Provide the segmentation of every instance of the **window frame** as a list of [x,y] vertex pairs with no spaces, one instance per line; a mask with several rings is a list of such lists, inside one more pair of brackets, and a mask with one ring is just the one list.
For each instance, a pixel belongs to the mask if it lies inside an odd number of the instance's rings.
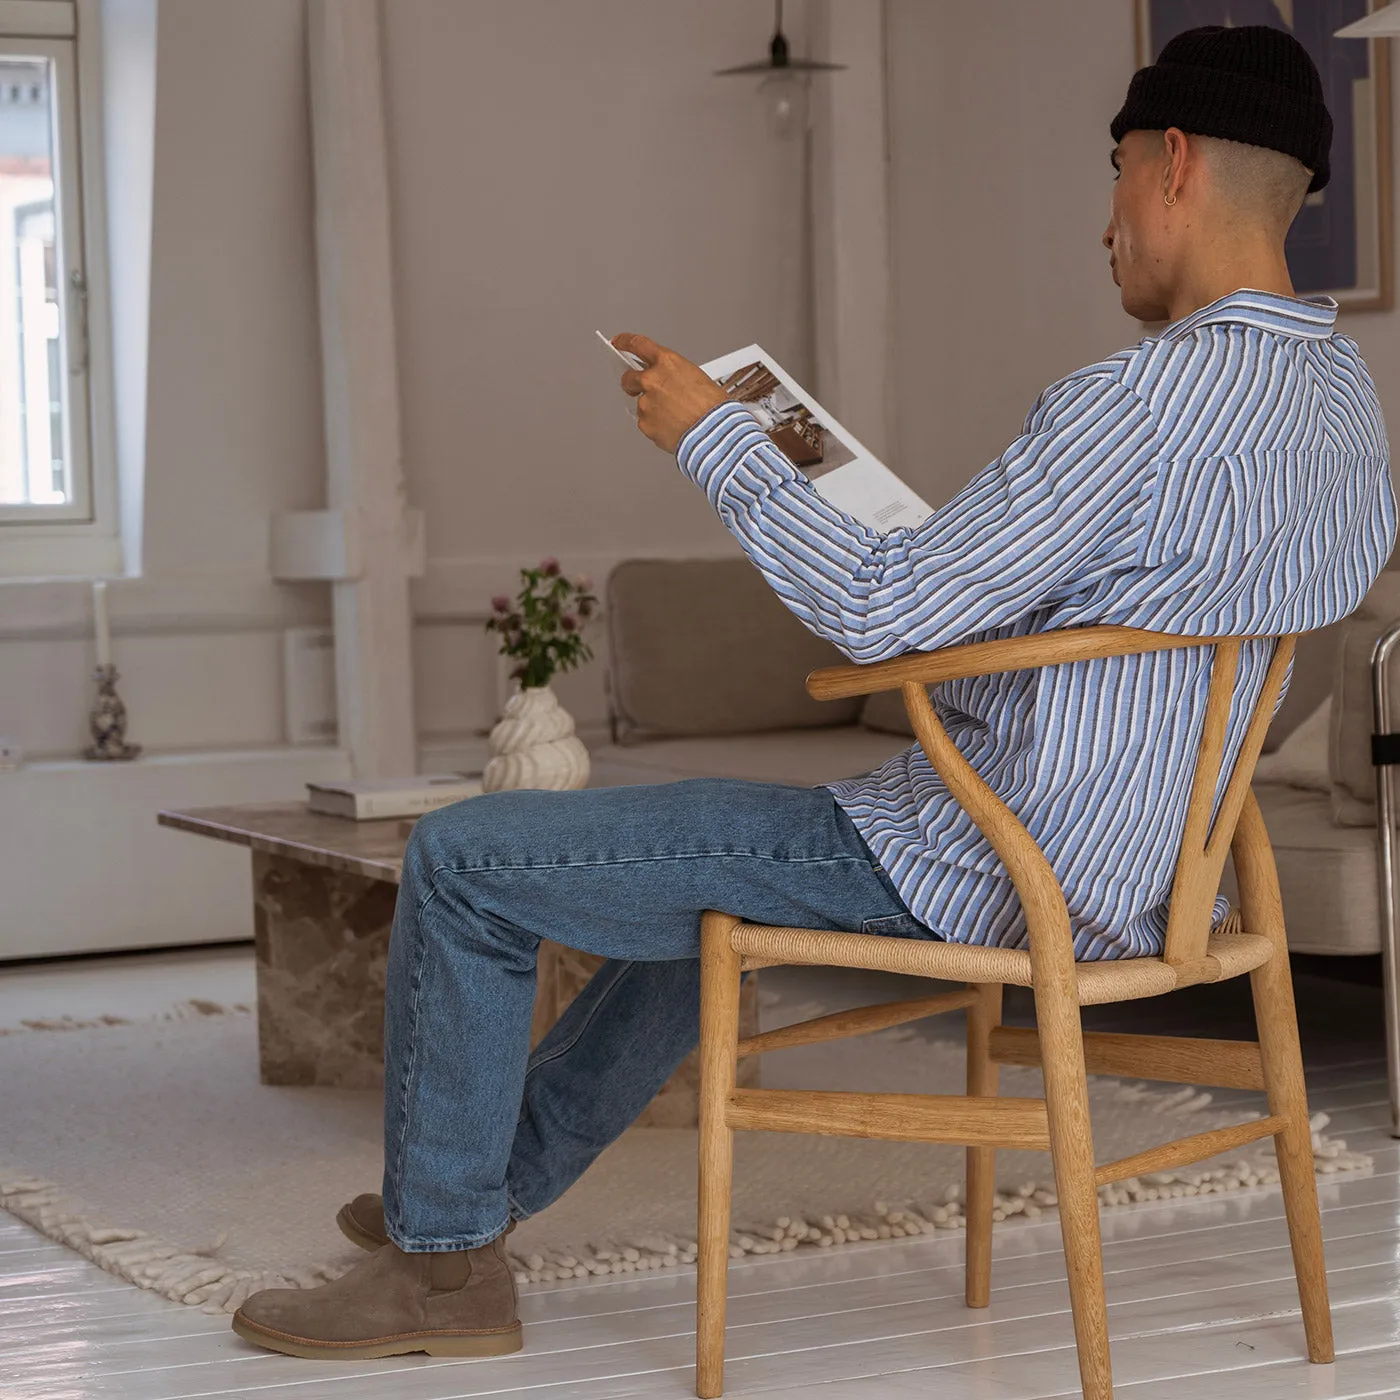
[[63,506],[0,505],[0,580],[114,576],[123,572],[114,424],[105,216],[104,156],[101,127],[101,52],[98,25],[100,0],[0,0],[0,52],[41,55],[52,60],[58,93],[57,185],[62,217],[56,240],[61,262],[68,433],[74,499]]

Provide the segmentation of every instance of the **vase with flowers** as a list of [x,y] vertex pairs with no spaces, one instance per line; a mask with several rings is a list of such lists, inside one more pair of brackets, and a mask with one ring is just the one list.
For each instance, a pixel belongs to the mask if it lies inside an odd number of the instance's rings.
[[587,579],[569,579],[555,559],[548,558],[535,567],[521,569],[522,587],[514,599],[502,594],[493,598],[487,629],[499,635],[501,653],[516,662],[509,675],[520,687],[506,702],[503,716],[490,732],[490,758],[482,778],[486,792],[515,789],[572,789],[586,786],[590,769],[588,752],[575,733],[574,720],[559,703],[551,685],[553,675],[574,669],[594,655],[582,633],[597,611],[597,600]]

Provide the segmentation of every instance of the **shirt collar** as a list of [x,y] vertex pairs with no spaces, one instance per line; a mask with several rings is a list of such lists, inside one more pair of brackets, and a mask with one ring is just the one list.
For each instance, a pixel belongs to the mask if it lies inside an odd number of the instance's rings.
[[1315,339],[1327,338],[1334,332],[1338,306],[1331,297],[1297,298],[1251,289],[1240,289],[1216,300],[1167,327],[1160,335],[1165,339],[1176,339],[1204,326],[1225,323],[1243,324],[1277,333]]

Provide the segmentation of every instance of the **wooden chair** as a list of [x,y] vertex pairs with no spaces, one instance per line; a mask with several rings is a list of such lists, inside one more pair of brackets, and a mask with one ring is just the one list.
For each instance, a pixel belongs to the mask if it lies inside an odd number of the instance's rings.
[[[1083,1392],[1087,1400],[1110,1400],[1112,1388],[1097,1197],[1098,1185],[1194,1162],[1268,1136],[1274,1136],[1309,1356],[1314,1363],[1333,1360],[1333,1343],[1303,1070],[1274,858],[1249,782],[1293,651],[1294,637],[1280,637],[1213,827],[1210,820],[1243,638],[1183,637],[1105,625],[913,654],[871,665],[827,668],[808,677],[808,692],[821,699],[899,689],[926,757],[1001,857],[1025,909],[1027,950],[752,925],[714,910],[703,916],[697,1394],[707,1400],[722,1394],[734,1130],[786,1131],[966,1145],[966,1302],[972,1308],[989,1304],[995,1148],[1048,1149],[1053,1161]],[[925,686],[946,680],[1205,644],[1214,648],[1204,726],[1175,874],[1163,956],[1075,963],[1065,899],[1050,866],[1032,837],[956,749],[930,703]],[[967,1010],[967,1095],[957,1096],[771,1090],[735,1087],[739,1058],[868,1032],[958,1008]],[[1086,1087],[1087,1072],[1267,1091],[1267,1117],[1194,1135],[1099,1166],[1094,1159]],[[740,974],[748,969],[787,963],[877,969],[967,983],[965,989],[843,1012],[742,1039],[738,1036]],[[1080,1006],[1147,997],[1249,973],[1259,1036],[1254,1042],[1081,1032]],[[1045,1098],[997,1098],[999,1064],[1043,1066]],[[1033,988],[1037,1030],[1001,1026],[1002,988],[1007,984]],[[1215,933],[1209,925],[1227,850],[1233,851],[1241,908]]]

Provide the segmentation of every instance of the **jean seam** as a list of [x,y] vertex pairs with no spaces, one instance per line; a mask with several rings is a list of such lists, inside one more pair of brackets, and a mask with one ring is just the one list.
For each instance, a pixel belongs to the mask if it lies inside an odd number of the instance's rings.
[[618,987],[632,971],[636,960],[627,960],[625,967],[613,981],[604,994],[596,1003],[568,1042],[558,1047],[548,1055],[535,1060],[527,1066],[526,1080],[542,1066],[553,1063],[573,1049]]
[[776,864],[813,865],[847,863],[871,868],[870,863],[864,856],[856,855],[797,857],[783,857],[754,852],[722,850],[583,860],[559,860],[513,864],[471,865],[463,866],[441,865],[433,867],[432,874],[484,874],[548,870],[591,869],[617,866],[705,859],[735,859],[760,860]]
[[[437,892],[434,884],[425,899],[420,902],[415,920],[415,957],[412,985],[413,993],[409,1010],[407,1062],[402,1077],[400,1092],[399,1139],[396,1146],[394,1170],[395,1198],[401,1197],[404,1171],[404,1160],[409,1132],[409,1122],[412,1087],[417,1065],[417,1028],[423,981],[422,971],[425,960],[424,948],[426,942],[422,926],[422,913]],[[396,1198],[396,1206],[402,1203]]]

